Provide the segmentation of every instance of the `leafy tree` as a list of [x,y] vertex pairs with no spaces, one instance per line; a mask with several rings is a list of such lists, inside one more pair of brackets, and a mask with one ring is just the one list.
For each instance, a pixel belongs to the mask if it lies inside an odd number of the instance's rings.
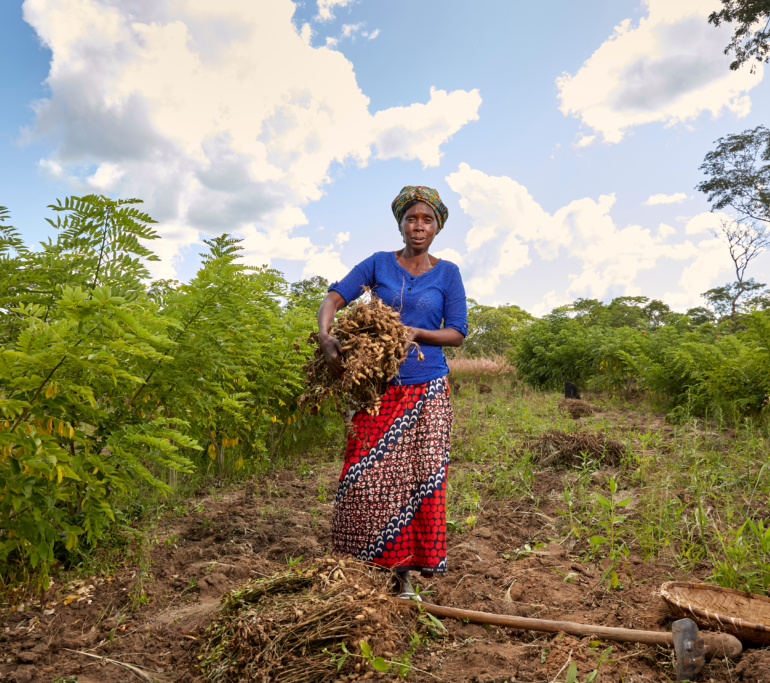
[[672,312],[669,306],[660,300],[652,300],[643,307],[642,310],[647,320],[648,328],[654,330],[661,326],[670,322],[671,318]]
[[731,283],[724,286],[711,289],[701,295],[706,300],[713,311],[722,319],[736,320],[738,310],[742,307],[742,299],[747,295],[756,294],[753,298],[746,299],[746,303],[753,301],[759,302],[763,300],[757,293],[764,288],[765,284],[757,283],[752,279],[742,282]]
[[[115,517],[114,495],[133,489],[140,480],[161,491],[168,487],[150,471],[155,465],[189,471],[191,463],[179,450],[197,448],[195,442],[161,416],[146,420],[120,402],[107,401],[119,391],[128,396],[141,381],[134,369],[138,360],[165,360],[170,345],[151,302],[145,296],[142,281],[150,275],[142,262],[157,258],[138,241],[156,239],[149,217],[132,207],[137,200],[114,201],[93,195],[81,198],[74,197],[50,207],[66,216],[52,224],[61,231],[58,239],[37,252],[20,248],[18,236],[11,228],[4,228],[4,257],[0,293],[3,338],[0,353],[0,411],[4,420],[0,432],[0,527],[6,532],[0,543],[0,559],[25,558],[33,568],[40,566],[44,577],[58,541],[69,550],[76,546],[81,535],[94,544]],[[17,286],[22,280],[29,287],[26,293]]]
[[[757,299],[759,288],[764,287],[745,277],[748,265],[770,246],[770,232],[767,225],[770,221],[770,129],[760,126],[737,135],[731,135],[718,139],[716,149],[707,154],[700,169],[711,177],[696,187],[705,193],[712,204],[712,211],[730,207],[739,215],[738,220],[721,220],[719,230],[712,231],[715,236],[723,238],[726,242],[734,265],[736,281],[725,288],[717,288],[704,294],[720,314],[727,315],[734,321],[743,300],[751,294],[758,304],[764,299]],[[729,303],[729,311],[723,310]]]
[[575,313],[575,317],[580,319],[587,324],[594,325],[601,324],[604,319],[604,311],[605,307],[603,303],[596,299],[591,299],[579,298],[570,306],[565,309]]
[[[744,314],[734,333],[725,335],[719,326],[708,324],[713,315],[708,309],[691,309],[688,316],[667,315],[664,323],[652,331],[627,326],[614,328],[607,324],[586,324],[586,318],[571,317],[570,307],[562,307],[523,328],[518,335],[514,360],[525,381],[535,386],[556,389],[562,387],[565,380],[576,382],[581,387],[612,391],[636,389],[643,391],[682,414],[719,415],[738,422],[744,415],[758,415],[767,409],[767,398],[770,394],[770,310],[757,310]],[[693,329],[692,321],[702,323]],[[724,309],[729,311],[729,298]]]
[[36,250],[27,249],[18,233],[6,224],[7,210],[0,208],[0,530],[0,556],[5,570],[34,567],[44,579],[56,555],[76,552],[79,545],[93,546],[102,539],[121,506],[136,498],[142,487],[165,493],[171,490],[178,472],[191,472],[204,449],[224,473],[240,469],[246,458],[257,459],[272,452],[288,431],[302,426],[296,407],[307,349],[294,340],[306,337],[315,320],[304,306],[284,306],[292,294],[281,274],[268,268],[251,268],[239,262],[240,242],[225,235],[208,241],[200,270],[188,284],[167,280],[151,282],[145,263],[158,259],[146,245],[157,239],[151,218],[136,209],[137,200],[115,201],[102,196],[73,197],[49,207],[60,215],[53,225],[59,234]]
[[561,308],[534,322],[521,332],[514,358],[516,366],[526,381],[538,387],[561,388],[565,380],[574,382],[582,387],[629,390],[637,381],[639,373],[634,357],[641,355],[640,348],[647,344],[649,336],[645,330],[629,327],[613,328],[607,325],[586,325],[581,319],[569,317],[569,311]]
[[485,356],[504,355],[513,348],[517,331],[521,329],[534,319],[530,314],[517,306],[508,304],[495,307],[480,305],[472,299],[468,299],[468,333],[462,348],[462,353],[472,357]]
[[614,328],[629,327],[654,329],[666,323],[671,313],[670,307],[661,301],[641,296],[626,296],[613,299],[610,304],[606,305],[595,299],[577,299],[568,309],[575,314],[575,317],[588,325],[602,325]]
[[[759,62],[767,62],[770,57],[770,0],[722,0],[723,9],[713,12],[709,17],[709,23],[718,26],[722,23],[735,23],[736,25],[731,41],[723,52],[728,55],[732,50],[736,57],[729,67],[735,71],[752,58]],[[752,66],[752,74],[756,67]]]
[[766,310],[770,309],[770,289],[769,289],[755,296],[747,298],[744,304],[743,308],[748,311],[759,310]]
[[[691,319],[694,324],[699,325],[706,323],[713,323],[716,319],[714,312],[708,308],[701,306],[689,309],[686,313],[686,316]],[[700,296],[706,296],[704,294]]]
[[313,277],[290,284],[289,293],[287,299],[287,307],[292,308],[300,305],[316,314],[321,302],[326,295],[328,290],[329,284],[328,280],[320,276],[313,276]]
[[714,311],[723,318],[728,318],[735,323],[738,311],[747,305],[751,308],[764,308],[764,304],[770,292],[759,292],[766,285],[754,282],[753,278],[746,279],[747,266],[770,245],[770,233],[762,226],[757,227],[756,223],[744,223],[733,221],[721,221],[721,231],[712,233],[718,237],[723,237],[727,243],[730,255],[734,265],[736,281],[722,287],[714,288],[702,294]]
[[648,297],[638,296],[624,296],[613,299],[606,310],[606,324],[613,328],[628,327],[632,327],[637,328],[646,326],[647,318],[644,308],[649,302]]
[[[190,282],[164,291],[162,313],[176,328],[172,334],[175,345],[170,362],[154,364],[144,370],[144,383],[137,393],[147,396],[148,407],[163,414],[189,417],[193,434],[200,443],[208,444],[208,452],[222,474],[243,467],[243,457],[226,459],[226,450],[245,445],[252,457],[268,452],[272,433],[293,418],[290,407],[296,412],[295,395],[301,391],[300,356],[292,347],[296,337],[306,335],[310,318],[301,311],[281,312],[280,299],[285,296],[285,281],[276,270],[246,266],[239,262],[240,240],[223,235],[205,242],[210,250],[203,254],[202,266]],[[173,393],[164,389],[174,385]]]
[[770,129],[761,126],[721,138],[716,141],[716,148],[705,156],[703,164],[699,168],[710,178],[695,186],[698,190],[706,194],[708,201],[712,203],[712,210],[720,210],[729,207],[736,211],[740,218],[763,222],[770,222]]

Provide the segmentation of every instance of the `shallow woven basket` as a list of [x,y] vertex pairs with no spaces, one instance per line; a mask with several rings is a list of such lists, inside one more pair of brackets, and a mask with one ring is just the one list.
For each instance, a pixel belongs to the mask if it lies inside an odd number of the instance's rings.
[[681,582],[667,582],[661,586],[660,595],[669,605],[674,613],[679,616],[693,619],[700,628],[724,631],[734,634],[739,639],[756,643],[770,643],[770,598],[742,591],[704,584]]

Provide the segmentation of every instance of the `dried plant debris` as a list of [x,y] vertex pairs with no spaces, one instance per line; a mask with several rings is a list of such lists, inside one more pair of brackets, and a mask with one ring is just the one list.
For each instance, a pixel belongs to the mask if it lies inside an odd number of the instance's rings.
[[[224,596],[220,617],[208,628],[206,642],[199,656],[200,664],[207,683],[227,683],[239,681],[269,681],[279,683],[326,683],[342,675],[353,673],[363,660],[355,655],[362,651],[361,642],[367,651],[390,656],[415,625],[413,611],[401,609],[387,597],[390,574],[350,559],[325,558],[308,566],[296,567],[267,578],[254,581]],[[338,667],[345,651],[354,655],[343,659]]]
[[306,373],[306,390],[299,400],[300,407],[305,407],[316,413],[326,398],[330,396],[334,399],[342,415],[345,407],[355,412],[363,410],[374,416],[379,413],[382,397],[387,389],[388,382],[397,375],[399,367],[405,358],[405,348],[416,347],[420,361],[424,358],[417,344],[406,339],[410,329],[401,322],[399,313],[370,292],[368,301],[360,301],[346,309],[337,317],[331,329],[331,335],[338,339],[343,347],[343,364],[345,371],[341,377],[334,377],[325,363],[322,351],[318,345],[318,333],[311,334],[308,341],[316,345],[314,355],[303,368]]
[[558,406],[560,410],[566,410],[574,420],[585,416],[589,416],[594,413],[594,409],[585,400],[570,398],[566,398],[561,401]]
[[554,467],[569,468],[582,465],[585,458],[589,458],[600,461],[604,465],[615,466],[619,465],[622,456],[626,449],[621,442],[607,437],[604,433],[582,432],[568,433],[558,430],[554,430],[544,433],[531,448],[536,455],[538,464],[542,467],[552,466]]

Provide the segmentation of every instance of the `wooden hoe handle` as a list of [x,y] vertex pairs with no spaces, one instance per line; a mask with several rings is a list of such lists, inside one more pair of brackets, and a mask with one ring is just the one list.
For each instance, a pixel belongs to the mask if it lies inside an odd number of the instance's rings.
[[[439,606],[424,602],[420,603],[407,599],[393,598],[400,604],[408,605],[415,608],[419,606],[427,612],[435,616],[448,617],[460,620],[466,619],[473,623],[486,624],[524,630],[553,633],[563,633],[579,636],[593,636],[605,640],[674,647],[673,633],[607,627],[563,621],[556,621],[500,615],[482,612]],[[723,657],[734,659],[742,653],[742,645],[735,636],[725,633],[701,632],[698,637],[702,637],[708,658]]]

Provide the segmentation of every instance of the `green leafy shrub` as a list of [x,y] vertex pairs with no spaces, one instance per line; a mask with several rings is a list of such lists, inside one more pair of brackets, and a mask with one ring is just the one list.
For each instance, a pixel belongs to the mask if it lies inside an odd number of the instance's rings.
[[206,242],[209,249],[196,276],[188,284],[151,279],[146,264],[159,260],[146,245],[158,238],[151,226],[155,222],[136,208],[137,200],[116,201],[95,194],[55,204],[57,237],[30,251],[16,230],[4,223],[8,212],[0,208],[0,556],[8,571],[33,569],[44,580],[54,560],[54,547],[72,551],[80,544],[96,545],[116,518],[116,511],[142,488],[169,493],[179,473],[192,472],[202,453],[209,453],[222,473],[240,469],[245,459],[268,456],[298,423],[296,399],[301,389],[301,366],[308,352],[294,340],[306,337],[314,322],[308,306],[292,305],[287,283],[278,271],[238,264],[239,242],[225,235]]
[[446,349],[447,355],[454,356],[475,358],[484,357],[502,357],[511,353],[515,345],[517,333],[534,319],[532,315],[514,305],[503,305],[496,307],[480,305],[472,299],[468,299],[468,332],[462,347],[458,349]]
[[563,381],[572,381],[585,388],[629,392],[633,389],[645,391],[674,408],[687,414],[718,414],[733,420],[766,410],[770,393],[770,310],[757,310],[743,315],[736,330],[729,322],[696,324],[686,316],[669,318],[669,322],[655,327],[611,327],[602,316],[574,315],[573,307],[564,307],[532,323],[519,332],[514,361],[525,381],[534,386],[555,389],[563,386]]

